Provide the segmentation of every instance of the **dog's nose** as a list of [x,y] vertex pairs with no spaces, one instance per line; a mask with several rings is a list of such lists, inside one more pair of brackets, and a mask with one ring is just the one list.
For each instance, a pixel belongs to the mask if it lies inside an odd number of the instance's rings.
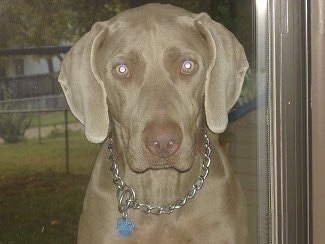
[[183,135],[180,126],[176,123],[172,121],[162,121],[164,122],[158,121],[160,122],[151,122],[146,125],[143,134],[143,139],[145,146],[150,152],[153,155],[163,158],[173,155],[180,147],[182,140]]

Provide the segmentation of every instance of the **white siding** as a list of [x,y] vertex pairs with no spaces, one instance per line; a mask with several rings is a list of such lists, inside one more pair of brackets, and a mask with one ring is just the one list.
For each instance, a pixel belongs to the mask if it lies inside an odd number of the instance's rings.
[[[28,76],[42,74],[47,74],[49,71],[46,59],[42,58],[38,58],[34,56],[28,55],[30,56],[19,56],[11,57],[9,60],[7,68],[7,77],[14,77],[16,76],[15,71],[15,64],[14,60],[19,59],[25,60],[24,61],[24,76]],[[57,57],[53,57],[52,60],[53,58],[54,71],[59,71],[61,62],[60,61]]]

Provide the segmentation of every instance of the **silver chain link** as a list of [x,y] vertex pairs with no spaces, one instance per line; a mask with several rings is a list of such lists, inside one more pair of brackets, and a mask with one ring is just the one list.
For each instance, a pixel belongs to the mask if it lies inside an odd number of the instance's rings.
[[204,159],[202,163],[202,174],[198,178],[195,184],[193,184],[191,188],[184,197],[178,200],[171,204],[164,206],[152,206],[148,204],[138,202],[136,198],[134,190],[125,183],[119,175],[119,171],[117,167],[113,151],[113,141],[111,132],[109,135],[109,143],[108,147],[109,151],[109,158],[112,163],[110,170],[113,175],[113,182],[117,187],[118,209],[123,216],[127,216],[127,210],[130,208],[142,210],[141,211],[146,214],[152,214],[156,215],[167,214],[173,213],[175,209],[178,209],[182,207],[186,204],[188,200],[193,198],[196,194],[203,186],[204,182],[208,175],[209,171],[209,167],[211,162],[210,157],[211,154],[210,141],[205,131],[205,150]]

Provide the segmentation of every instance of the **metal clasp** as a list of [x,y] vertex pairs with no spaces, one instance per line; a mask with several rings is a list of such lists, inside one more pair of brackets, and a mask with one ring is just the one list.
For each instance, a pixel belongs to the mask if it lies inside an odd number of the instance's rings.
[[135,202],[135,194],[134,190],[125,184],[124,184],[122,188],[117,191],[118,209],[120,213],[124,216],[127,216],[127,210],[133,206]]

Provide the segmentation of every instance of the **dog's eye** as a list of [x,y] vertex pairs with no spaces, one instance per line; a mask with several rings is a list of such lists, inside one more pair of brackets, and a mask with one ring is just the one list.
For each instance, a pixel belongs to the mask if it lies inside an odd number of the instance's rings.
[[195,65],[193,61],[189,60],[187,60],[183,62],[181,70],[181,73],[187,75],[187,74],[191,74],[194,70],[195,69]]
[[119,65],[117,65],[115,69],[115,71],[118,77],[119,76],[121,78],[128,78],[130,76],[130,72],[127,66],[123,64]]

